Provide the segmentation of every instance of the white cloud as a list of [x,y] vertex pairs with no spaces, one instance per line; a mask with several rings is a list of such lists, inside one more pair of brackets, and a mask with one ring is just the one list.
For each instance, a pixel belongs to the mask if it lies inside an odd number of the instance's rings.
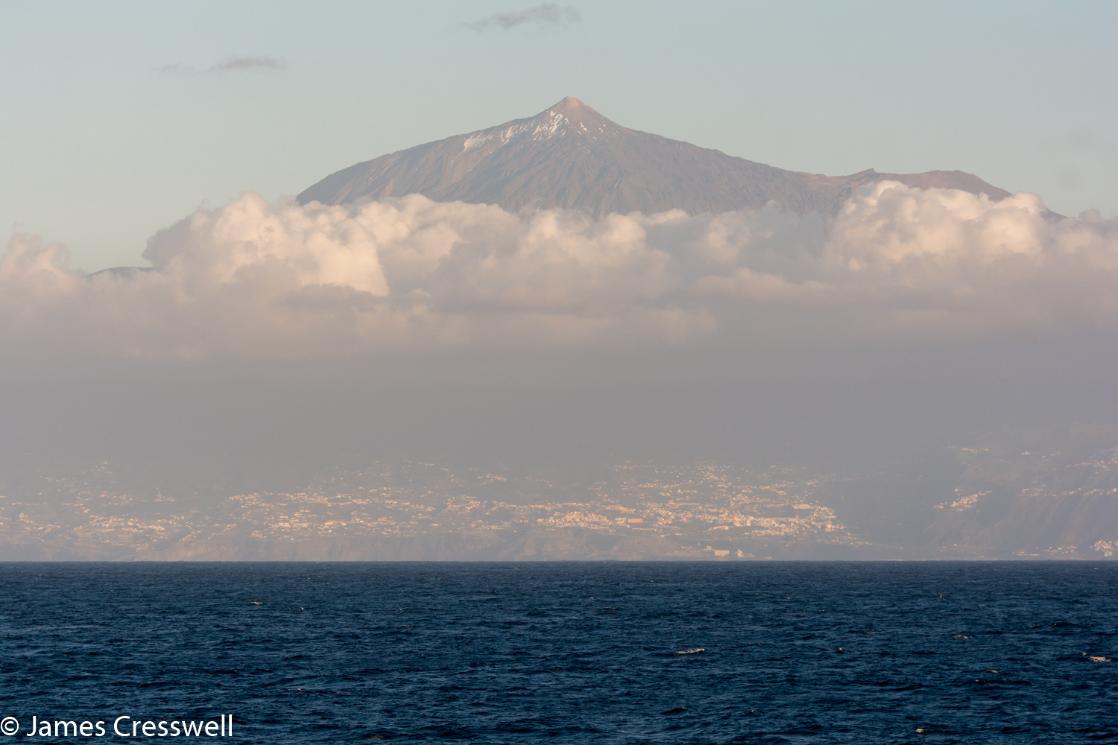
[[68,267],[65,250],[22,235],[12,239],[0,263],[0,344],[64,354],[86,349],[108,356],[203,357],[212,355],[308,357],[366,354],[378,350],[481,348],[522,349],[712,343],[757,336],[808,346],[823,323],[830,338],[860,338],[931,333],[942,336],[988,334],[1021,327],[1051,328],[1084,323],[1111,328],[1118,322],[1118,223],[1091,215],[1054,221],[1029,194],[996,202],[954,190],[920,190],[885,181],[857,193],[830,224],[773,210],[692,216],[681,213],[614,215],[599,219],[563,210],[516,216],[493,206],[433,202],[418,196],[346,207],[269,203],[251,193],[219,209],[199,211],[153,237],[146,254],[156,271],[85,278]]
[[892,182],[881,182],[849,199],[838,217],[828,248],[829,257],[855,271],[870,268],[885,270],[904,265],[942,266],[959,263],[990,263],[1007,256],[1037,256],[1043,252],[1048,223],[1043,204],[1033,195],[1021,194],[996,202],[981,195],[946,189],[922,190],[904,187]]
[[311,211],[288,205],[272,206],[256,195],[248,194],[220,210],[201,210],[153,238],[145,255],[158,270],[182,279],[184,283],[209,287],[279,283],[290,287],[335,286],[379,296],[387,295],[389,290],[380,264],[376,234],[359,221],[352,219],[341,210]]

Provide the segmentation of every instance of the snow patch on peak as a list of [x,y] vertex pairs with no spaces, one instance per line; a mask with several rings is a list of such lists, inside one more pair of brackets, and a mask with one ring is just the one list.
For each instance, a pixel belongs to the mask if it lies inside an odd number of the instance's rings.
[[473,133],[464,138],[462,148],[464,152],[492,143],[499,147],[513,140],[527,135],[534,143],[572,134],[594,140],[608,132],[608,121],[601,117],[580,115],[593,111],[576,99],[564,99],[564,101],[534,117],[494,128]]
[[593,139],[608,133],[610,122],[576,99],[568,98],[535,118],[538,123],[533,136],[540,139],[564,135],[569,132]]
[[550,110],[546,113],[546,117],[536,125],[532,132],[532,139],[536,140],[549,139],[553,137],[565,135],[567,130],[571,124],[570,120],[566,115],[554,110]]
[[471,135],[467,136],[463,142],[463,152],[468,151],[476,147],[483,145],[494,137],[490,134],[479,132]]

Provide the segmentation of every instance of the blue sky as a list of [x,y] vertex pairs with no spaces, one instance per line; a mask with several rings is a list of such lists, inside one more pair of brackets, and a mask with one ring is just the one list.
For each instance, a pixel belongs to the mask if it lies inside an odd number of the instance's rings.
[[[1105,2],[845,3],[638,2],[572,3],[578,21],[471,29],[469,22],[534,6],[533,2],[316,3],[294,2],[87,3],[9,2],[0,5],[0,86],[6,103],[0,125],[0,229],[32,232],[69,245],[75,263],[88,269],[137,262],[148,236],[203,204],[217,206],[250,189],[270,198],[294,194],[327,173],[385,152],[538,112],[566,95],[576,95],[618,122],[778,166],[837,174],[869,168],[902,171],[960,167],[1008,189],[1037,192],[1056,210],[1070,214],[1092,207],[1112,216],[1118,209],[1118,97],[1113,96],[1118,4]],[[271,58],[283,69],[210,70],[236,56]]]

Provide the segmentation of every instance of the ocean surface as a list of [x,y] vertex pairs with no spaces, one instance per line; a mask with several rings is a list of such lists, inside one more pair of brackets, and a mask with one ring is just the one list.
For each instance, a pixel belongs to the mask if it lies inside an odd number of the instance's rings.
[[[15,717],[23,731],[37,720],[202,719],[233,715],[235,743],[751,743],[1118,743],[1118,660],[1118,602],[1118,564],[1050,563],[572,564],[0,564],[0,717]],[[157,738],[118,738],[109,731],[102,737],[0,737],[11,742],[139,742]]]

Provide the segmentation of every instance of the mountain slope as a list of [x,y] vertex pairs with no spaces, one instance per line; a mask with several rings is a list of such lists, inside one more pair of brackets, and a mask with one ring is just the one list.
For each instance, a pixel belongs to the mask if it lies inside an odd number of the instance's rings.
[[581,209],[596,214],[637,211],[654,212],[677,208],[693,213],[724,211],[762,206],[770,202],[796,212],[834,212],[858,185],[888,178],[915,186],[956,188],[1000,199],[1010,194],[966,172],[938,171],[915,174],[882,174],[871,170],[839,177],[788,171],[618,125],[575,98],[567,98],[538,115],[399,151],[335,172],[298,195],[299,203],[344,204],[368,198],[380,198],[419,193],[436,200],[496,204],[513,211],[560,207]]

